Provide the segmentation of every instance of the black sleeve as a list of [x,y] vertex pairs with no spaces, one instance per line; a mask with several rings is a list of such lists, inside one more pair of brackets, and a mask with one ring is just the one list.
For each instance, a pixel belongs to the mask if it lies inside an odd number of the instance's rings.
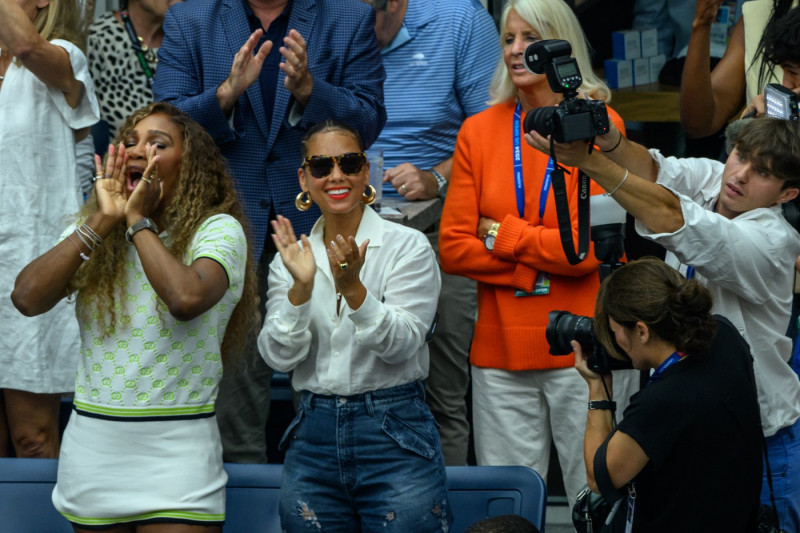
[[596,451],[593,462],[593,467],[594,477],[599,491],[603,498],[607,503],[612,504],[626,495],[623,492],[613,486],[608,469],[606,458],[607,447],[610,439],[616,432],[612,431]]

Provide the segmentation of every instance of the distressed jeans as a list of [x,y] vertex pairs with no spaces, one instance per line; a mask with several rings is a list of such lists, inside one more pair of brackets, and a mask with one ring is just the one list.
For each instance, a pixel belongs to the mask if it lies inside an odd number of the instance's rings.
[[446,475],[438,434],[432,415],[424,402],[424,387],[420,382],[413,383],[352,396],[326,396],[303,391],[297,415],[288,428],[281,442],[286,453],[282,476],[280,510],[282,529],[286,532],[340,532],[345,533],[381,531],[392,532],[448,532],[453,519],[447,496]]

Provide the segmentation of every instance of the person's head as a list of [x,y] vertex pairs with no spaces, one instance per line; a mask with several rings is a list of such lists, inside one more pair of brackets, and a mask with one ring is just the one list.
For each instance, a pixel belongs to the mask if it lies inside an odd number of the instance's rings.
[[755,208],[767,207],[793,200],[800,191],[800,127],[798,122],[766,117],[742,121],[741,127],[733,138],[733,148],[725,163],[717,211],[730,219]]
[[331,118],[313,125],[302,139],[302,162],[297,174],[302,191],[310,195],[311,200],[319,206],[324,216],[335,215],[344,215],[361,208],[361,202],[366,200],[365,196],[369,182],[369,164],[365,155],[363,142],[355,129],[344,123]]
[[85,43],[86,27],[86,21],[83,14],[80,0],[15,0],[29,16],[37,31],[45,40],[62,39],[69,41],[83,48]]
[[206,130],[178,108],[164,102],[156,102],[134,112],[121,126],[114,140],[113,144],[124,143],[129,155],[126,194],[129,194],[140,178],[147,163],[145,149],[146,143],[156,144],[159,158],[157,169],[158,178],[162,181],[162,196],[158,214],[169,227],[191,202],[198,203],[197,209],[212,208],[228,194],[235,195],[224,161],[218,148]]
[[402,26],[407,8],[408,0],[361,0],[372,6],[375,10],[376,17],[375,30],[377,40],[380,48],[384,48],[388,46],[398,33]]
[[531,74],[525,70],[522,61],[522,56],[527,46],[538,40],[549,39],[564,39],[572,45],[572,56],[577,60],[583,80],[580,90],[591,98],[609,101],[611,93],[605,83],[596,76],[592,70],[588,46],[584,34],[574,13],[564,0],[508,0],[502,12],[500,20],[500,41],[502,49],[502,56],[495,69],[490,88],[490,104],[501,103],[518,94],[519,90],[534,84],[542,84],[549,87],[544,74]]
[[611,354],[622,358],[617,349],[623,350],[630,358],[637,369],[654,368],[658,363],[658,356],[663,354],[665,348],[700,356],[708,349],[716,331],[716,322],[711,314],[712,298],[708,290],[696,280],[687,280],[674,269],[659,259],[648,257],[624,265],[605,279],[597,296],[594,325],[596,337]]
[[765,61],[783,68],[783,77],[782,84],[789,89],[795,89],[800,87],[800,6],[791,9],[785,16],[777,19],[774,23],[765,28],[764,39],[764,57]]
[[[162,195],[156,214],[160,229],[169,232],[169,249],[173,256],[183,258],[199,226],[212,215],[230,214],[248,231],[248,223],[219,149],[205,129],[177,108],[167,103],[157,102],[135,111],[122,125],[114,140],[114,144],[124,143],[129,153],[129,169],[126,173],[126,197],[130,196],[130,189],[137,184],[146,163],[144,143],[157,143],[159,158],[157,173],[162,185]],[[109,315],[112,320],[104,325],[112,331],[117,326],[113,305],[115,294],[114,290],[124,277],[125,258],[129,245],[125,239],[125,221],[121,221],[119,228],[111,233],[92,254],[92,259],[82,265],[72,283],[72,288],[80,290],[79,300],[86,304],[82,307],[90,313],[100,308],[99,316]],[[257,300],[254,271],[248,254],[245,282],[241,301],[235,309],[225,336],[225,342],[232,338],[236,347],[240,347],[251,327],[257,324]],[[94,195],[86,204],[77,217],[84,219],[97,209]],[[223,353],[228,352],[228,346],[223,344]],[[158,184],[154,179],[150,187]]]

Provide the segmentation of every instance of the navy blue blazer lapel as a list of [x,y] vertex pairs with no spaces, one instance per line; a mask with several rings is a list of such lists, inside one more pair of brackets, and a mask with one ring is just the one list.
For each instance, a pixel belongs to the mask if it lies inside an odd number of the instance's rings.
[[[227,38],[231,65],[235,55],[245,43],[251,34],[249,23],[242,2],[245,0],[222,0],[226,8],[222,10],[222,22]],[[256,80],[245,92],[245,96],[248,100],[253,111],[255,120],[264,137],[268,136],[265,126],[267,122],[267,115],[265,111],[260,83]]]
[[[310,43],[317,11],[316,6],[316,0],[290,0],[293,4],[291,10],[289,22],[289,30],[294,29],[300,33],[307,43],[308,51],[308,64],[312,64],[316,57],[312,55],[312,47]],[[267,149],[271,150],[284,120],[288,119],[288,109],[290,101],[295,102],[291,94],[284,86],[285,75],[282,70],[278,76],[278,83],[270,130],[267,142]],[[275,44],[282,47],[283,42]]]

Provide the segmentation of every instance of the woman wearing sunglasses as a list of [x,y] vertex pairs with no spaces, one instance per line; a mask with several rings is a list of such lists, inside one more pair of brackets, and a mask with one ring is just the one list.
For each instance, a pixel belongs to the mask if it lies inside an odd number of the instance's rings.
[[331,120],[314,125],[303,140],[303,163],[297,174],[302,191],[295,202],[302,211],[316,203],[323,213],[308,236],[296,238],[289,220],[279,215],[272,223],[278,255],[270,266],[266,321],[258,339],[259,351],[270,366],[279,371],[293,371],[292,386],[301,393],[298,412],[279,445],[286,450],[280,508],[282,529],[289,532],[317,529],[346,532],[386,530],[423,532],[446,531],[453,522],[447,498],[445,472],[438,434],[431,413],[424,402],[422,381],[429,371],[426,337],[434,318],[440,283],[434,254],[424,234],[382,219],[369,206],[376,192],[368,185],[369,169],[360,135],[347,125]]

